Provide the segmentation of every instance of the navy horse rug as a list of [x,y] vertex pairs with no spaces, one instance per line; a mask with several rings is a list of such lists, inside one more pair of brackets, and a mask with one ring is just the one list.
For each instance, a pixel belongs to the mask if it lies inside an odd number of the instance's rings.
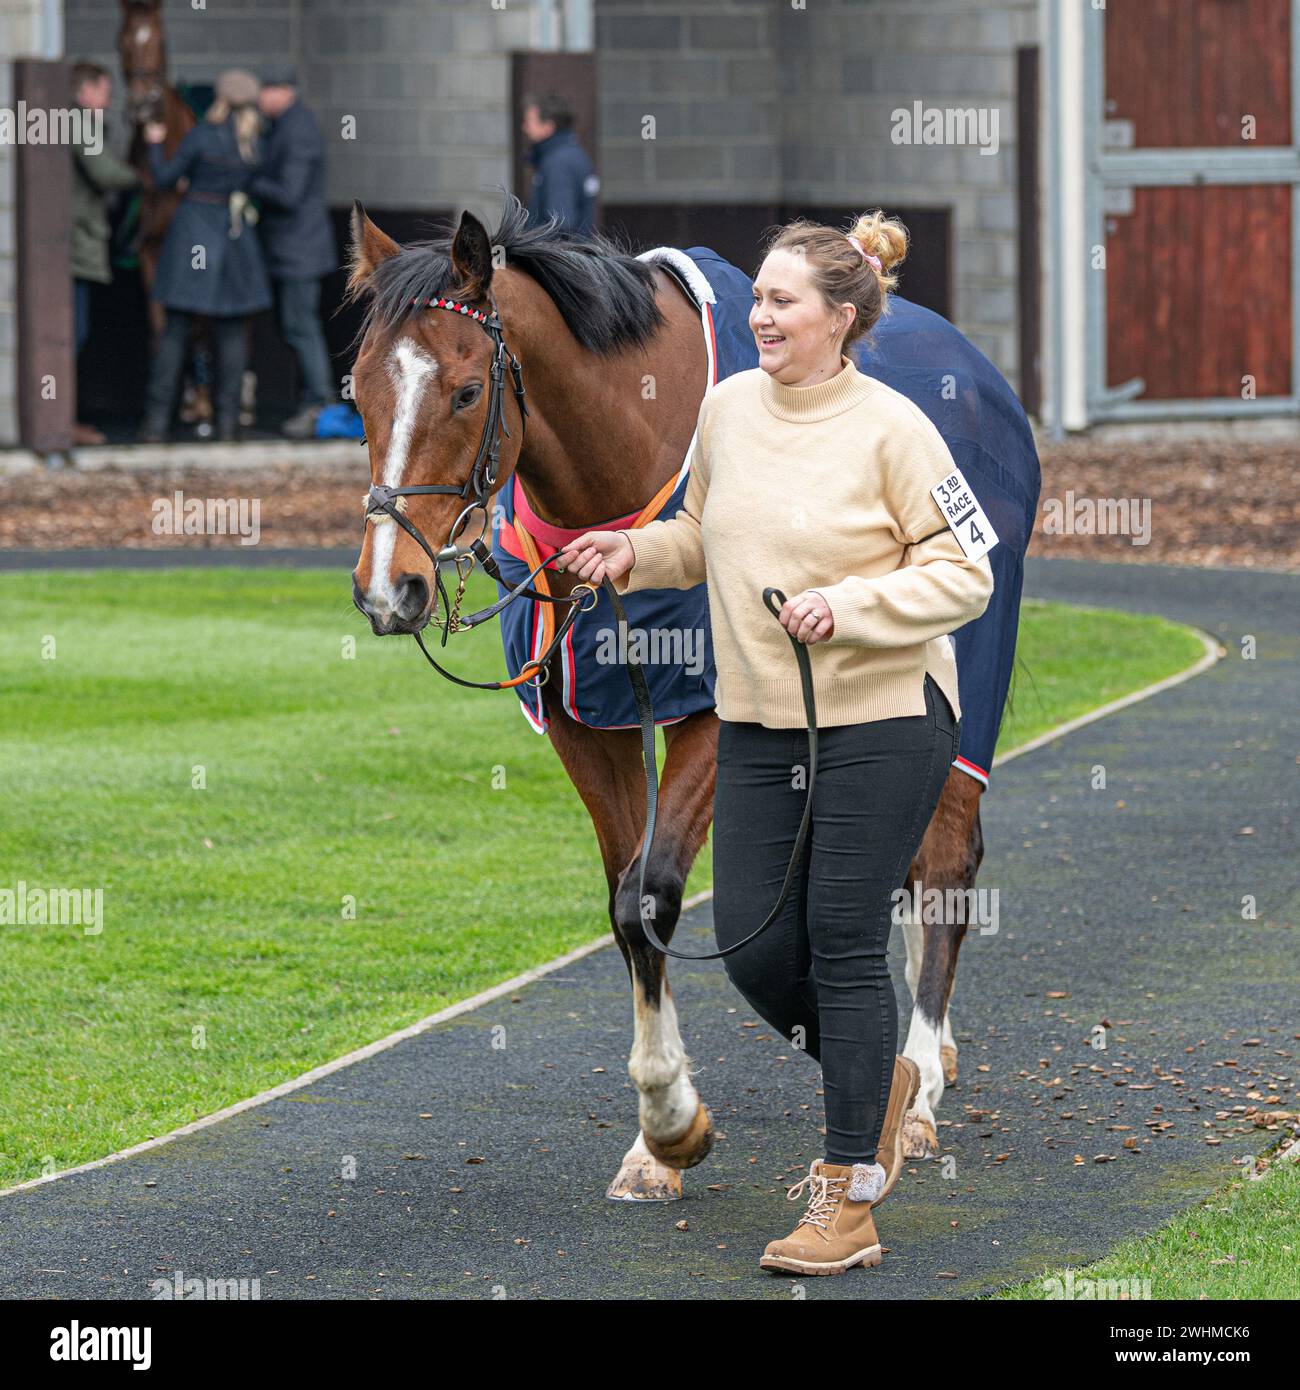
[[[934,422],[999,539],[988,555],[996,587],[984,614],[953,633],[963,719],[956,766],[986,786],[1014,662],[1025,554],[1037,509],[1041,472],[1031,429],[1017,397],[994,366],[947,320],[898,296],[890,296],[889,311],[870,333],[849,348],[858,369],[911,399]],[[629,654],[643,666],[658,724],[669,724],[715,707],[713,650],[705,583],[689,589],[637,591],[622,597],[629,630],[619,633],[608,596],[600,588],[596,605],[568,630],[550,679],[561,681],[563,708],[576,721],[605,730],[640,727],[625,661]],[[706,248],[658,248],[642,253],[675,277],[699,310],[709,365],[709,388],[734,373],[758,367],[758,351],[748,324],[753,289],[749,277]],[[492,551],[508,584],[517,585],[543,560],[589,529],[622,529],[676,514],[684,501],[695,439],[680,470],[640,512],[573,530],[551,526],[533,513],[515,476],[500,490]],[[503,609],[501,627],[506,664],[512,678],[543,651],[553,635],[553,605],[520,599]],[[549,723],[539,687],[531,681],[515,687],[523,713],[536,732],[545,733]],[[681,651],[630,649],[633,643],[672,633]]]

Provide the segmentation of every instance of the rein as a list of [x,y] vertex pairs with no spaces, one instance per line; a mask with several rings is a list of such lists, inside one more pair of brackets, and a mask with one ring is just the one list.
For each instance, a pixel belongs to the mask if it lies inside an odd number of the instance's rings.
[[[511,435],[502,411],[507,361],[521,415],[521,449],[528,415],[520,361],[505,346],[503,326],[493,299],[490,314],[441,296],[411,299],[411,307],[441,308],[476,320],[494,340],[487,418],[471,474],[462,485],[371,486],[365,498],[365,522],[381,514],[390,518],[418,543],[433,563],[435,580],[445,616],[432,615],[431,621],[442,630],[441,647],[453,632],[468,630],[487,622],[520,596],[570,607],[543,654],[525,663],[518,676],[499,682],[470,682],[444,669],[430,654],[419,631],[412,634],[430,667],[459,686],[481,689],[509,689],[528,682],[539,688],[550,678],[550,659],[579,615],[594,608],[600,599],[593,584],[579,582],[568,595],[556,596],[531,588],[532,579],[558,556],[545,559],[512,588],[483,539],[491,497],[496,486],[502,432]],[[658,795],[654,711],[643,668],[629,656],[627,666],[641,727],[647,798],[646,817],[639,863],[638,910],[642,929],[651,946],[665,956],[696,961],[723,959],[753,941],[771,926],[788,898],[805,847],[810,823],[817,766],[818,736],[813,683],[807,646],[787,631],[798,664],[808,728],[809,764],[806,802],[780,895],[766,918],[748,935],[723,950],[696,954],[674,950],[660,939],[653,926],[653,899],[646,899],[645,882],[656,822]],[[436,552],[406,514],[408,496],[453,495],[465,500],[473,490],[474,497],[453,522],[446,544]],[[493,580],[510,591],[497,602],[464,618],[458,610],[476,561]],[[479,535],[465,546],[455,541],[467,516],[478,508],[485,513]],[[627,615],[610,578],[601,581],[620,625],[630,631]],[[763,590],[763,603],[777,620],[787,595],[772,586]],[[440,574],[443,563],[455,563],[458,576],[456,597],[449,599]]]
[[[663,955],[684,960],[700,961],[721,959],[734,953],[757,938],[772,925],[789,895],[805,846],[810,823],[817,766],[818,737],[814,693],[807,647],[786,630],[798,662],[808,728],[809,764],[807,796],[795,843],[778,899],[766,918],[749,934],[726,948],[711,952],[692,954],[671,948],[660,939],[653,926],[653,901],[646,898],[645,879],[655,826],[658,793],[653,709],[647,684],[641,666],[629,658],[627,665],[641,723],[647,794],[646,824],[640,858],[638,903],[642,929],[650,944]],[[773,586],[763,590],[763,603],[777,619],[787,596]],[[626,614],[610,580],[606,578],[603,582],[620,623],[627,626]]]

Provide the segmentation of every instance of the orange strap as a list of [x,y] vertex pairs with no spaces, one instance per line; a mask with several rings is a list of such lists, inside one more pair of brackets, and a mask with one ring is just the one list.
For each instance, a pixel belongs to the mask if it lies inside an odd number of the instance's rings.
[[[680,479],[677,474],[668,479],[659,491],[639,514],[629,529],[639,528],[655,519],[675,490]],[[535,569],[542,562],[533,537],[516,515],[513,522],[529,570]],[[542,604],[542,650],[548,648],[553,638],[555,623],[554,604]],[[502,687],[513,687],[533,678],[541,668],[531,661],[526,663],[517,677],[502,682]],[[532,581],[540,592],[551,594],[545,570],[541,568]]]
[[[525,558],[525,563],[530,571],[537,568],[541,561],[533,538],[516,516],[514,524]],[[543,651],[548,648],[553,637],[554,627],[554,605],[546,603],[540,605],[542,609],[543,637]],[[512,687],[533,678],[541,668],[532,660],[526,662],[517,677],[501,682],[504,687]],[[544,569],[539,569],[532,582],[542,592],[547,594],[551,592]]]

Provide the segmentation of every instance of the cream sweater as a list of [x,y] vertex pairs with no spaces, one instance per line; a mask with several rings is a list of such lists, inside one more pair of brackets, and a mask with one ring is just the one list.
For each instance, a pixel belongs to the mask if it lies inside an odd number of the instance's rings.
[[810,587],[824,595],[834,620],[833,636],[808,648],[820,727],[924,714],[924,674],[930,672],[960,716],[955,656],[947,634],[983,613],[995,584],[987,557],[968,561],[929,491],[952,471],[955,462],[937,429],[907,397],[865,375],[845,356],[837,376],[809,387],[786,387],[758,367],[728,377],[706,395],[700,407],[690,476],[681,511],[626,533],[635,551],[634,566],[614,584],[619,593],[652,588],[688,588],[707,580],[717,678],[715,693],[718,717],[779,728],[807,727],[798,669],[788,634],[761,601],[764,587],[773,585],[790,598]]

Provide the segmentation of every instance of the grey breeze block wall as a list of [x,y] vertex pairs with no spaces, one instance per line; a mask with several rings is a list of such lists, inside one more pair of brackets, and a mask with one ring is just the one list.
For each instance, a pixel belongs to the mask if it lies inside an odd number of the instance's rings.
[[[787,0],[735,0],[725,4],[692,0],[597,0],[603,196],[609,206],[624,201],[783,201],[815,205],[952,207],[955,315],[958,324],[1015,383],[1018,374],[1015,49],[1038,40],[1038,0],[809,0],[801,9]],[[988,157],[972,146],[900,145],[891,141],[892,113],[919,100],[930,107],[986,107],[998,111],[999,153]],[[656,139],[642,139],[642,120],[647,113],[656,117]]]
[[[1038,0],[810,0],[802,7],[791,0],[594,0],[600,95],[600,166],[604,202],[784,201],[810,204],[948,206],[954,211],[955,321],[1015,382],[1018,374],[1016,325],[1015,48],[1037,40]],[[211,80],[218,68],[292,58],[331,146],[330,199],[337,205],[359,198],[373,207],[494,209],[494,185],[510,183],[509,52],[533,46],[537,17],[531,0],[509,0],[502,11],[486,0],[208,0],[201,11],[185,0],[164,0],[171,70],[177,79]],[[890,140],[894,110],[919,100],[927,107],[980,107],[998,111],[999,151],[990,157],[969,146],[899,145]],[[67,52],[115,64],[119,7],[110,0],[66,0]],[[356,140],[342,139],[342,121],[355,116]],[[645,116],[656,118],[655,139],[642,138]]]

